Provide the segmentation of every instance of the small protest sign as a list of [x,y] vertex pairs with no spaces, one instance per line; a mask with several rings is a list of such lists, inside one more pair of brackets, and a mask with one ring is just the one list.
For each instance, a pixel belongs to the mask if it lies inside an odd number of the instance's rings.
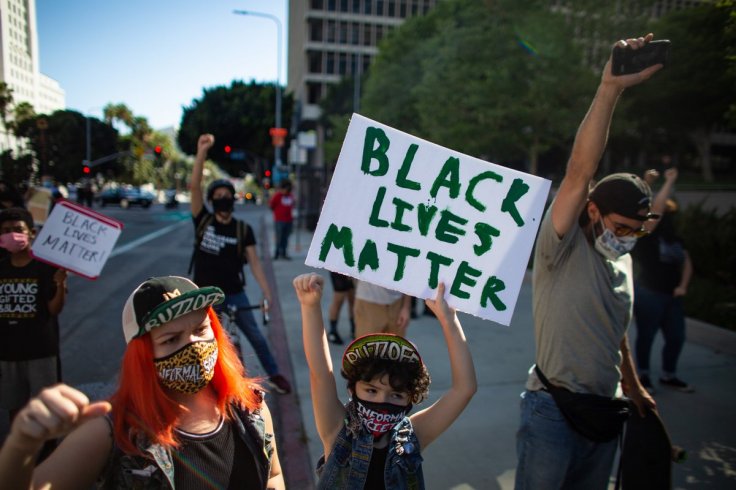
[[45,224],[34,241],[31,250],[34,258],[69,270],[87,278],[96,279],[104,266],[122,230],[122,223],[84,207],[64,200],[59,200],[48,217]]
[[550,187],[550,181],[459,153],[354,114],[351,120],[306,260],[306,265],[328,269],[421,298],[432,298],[439,282],[446,283],[448,304],[462,311],[509,326]]

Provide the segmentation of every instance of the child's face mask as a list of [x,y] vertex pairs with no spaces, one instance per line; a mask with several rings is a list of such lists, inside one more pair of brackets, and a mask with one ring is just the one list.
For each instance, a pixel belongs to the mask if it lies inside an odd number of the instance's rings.
[[16,253],[21,251],[28,247],[30,239],[27,233],[9,232],[0,235],[0,247],[7,249],[11,253]]
[[384,434],[388,432],[408,414],[412,408],[412,404],[404,406],[397,405],[390,403],[380,403],[361,400],[355,393],[352,397],[356,404],[357,412],[363,424],[369,432],[373,434],[374,439],[378,439]]

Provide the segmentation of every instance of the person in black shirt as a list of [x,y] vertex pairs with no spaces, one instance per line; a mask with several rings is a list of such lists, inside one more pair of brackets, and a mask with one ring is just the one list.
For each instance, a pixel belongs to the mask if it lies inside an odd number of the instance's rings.
[[271,304],[271,292],[257,253],[255,236],[250,226],[237,220],[233,216],[235,190],[232,184],[224,179],[216,180],[209,185],[207,192],[207,201],[212,205],[213,213],[205,207],[202,189],[203,168],[208,152],[215,140],[212,134],[202,134],[199,138],[191,182],[191,210],[196,230],[201,230],[201,236],[194,257],[194,282],[202,286],[216,286],[224,291],[226,298],[218,311],[222,311],[230,305],[237,306],[236,324],[247,337],[267,374],[269,383],[274,390],[282,395],[292,390],[287,379],[278,371],[278,367],[265,338],[259,328],[252,312],[248,309],[250,302],[244,290],[245,282],[242,265],[247,262],[254,277],[260,286],[266,304]]
[[[662,353],[662,374],[659,381],[662,386],[689,393],[695,391],[691,385],[677,377],[676,372],[678,359],[685,342],[685,320],[683,308],[683,298],[686,294],[693,269],[691,261],[682,239],[676,234],[673,217],[677,209],[676,203],[669,199],[678,176],[677,169],[671,168],[665,171],[665,181],[657,195],[652,209],[656,213],[663,213],[659,221],[655,221],[648,225],[650,234],[640,239],[632,253],[636,267],[634,311],[637,333],[635,352],[638,372],[642,384],[650,393],[654,393],[650,372],[650,355],[653,342],[658,330],[662,331],[664,342]],[[648,172],[645,178],[656,178],[656,173]]]

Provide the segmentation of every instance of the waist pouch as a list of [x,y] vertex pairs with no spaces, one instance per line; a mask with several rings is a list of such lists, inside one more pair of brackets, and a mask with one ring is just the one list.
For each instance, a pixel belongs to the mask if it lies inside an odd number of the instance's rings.
[[535,366],[536,374],[545,387],[549,391],[562,414],[573,429],[590,440],[596,442],[608,442],[621,434],[624,425],[630,414],[630,404],[628,400],[612,398],[591,394],[577,393],[552,385],[537,366]]

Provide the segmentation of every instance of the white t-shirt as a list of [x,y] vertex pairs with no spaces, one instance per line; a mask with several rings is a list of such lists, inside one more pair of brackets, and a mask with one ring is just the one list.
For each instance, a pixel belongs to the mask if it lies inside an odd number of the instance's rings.
[[374,284],[359,280],[357,283],[355,296],[358,299],[376,304],[387,305],[391,304],[403,297],[403,293],[385,288]]

